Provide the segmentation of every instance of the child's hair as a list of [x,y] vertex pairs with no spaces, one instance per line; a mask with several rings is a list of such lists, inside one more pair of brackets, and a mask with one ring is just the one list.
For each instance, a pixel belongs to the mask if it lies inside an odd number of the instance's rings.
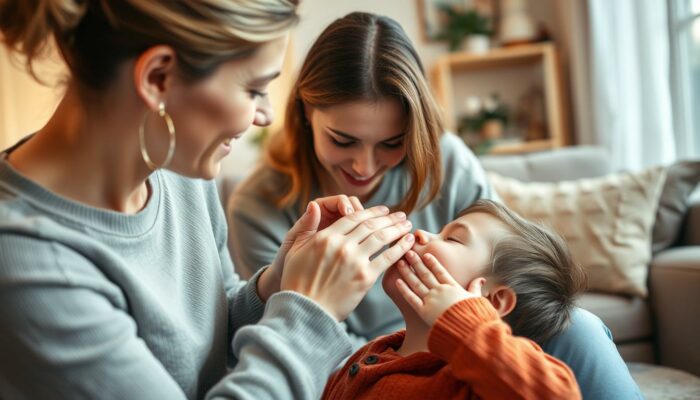
[[541,344],[566,328],[570,321],[570,315],[576,296],[586,287],[586,277],[583,269],[572,260],[567,244],[558,234],[544,227],[526,220],[504,206],[489,200],[478,200],[460,213],[460,216],[477,212],[490,214],[502,222],[511,234],[494,244],[491,264],[487,267],[486,278],[511,288],[517,296],[516,306],[504,319],[510,326],[515,335],[526,337]]
[[399,23],[388,17],[355,11],[333,22],[324,30],[308,52],[287,104],[283,132],[272,136],[267,148],[266,161],[272,168],[286,176],[288,183],[287,188],[271,195],[279,207],[296,204],[303,208],[309,200],[313,186],[323,184],[318,173],[323,170],[315,155],[312,130],[305,112],[306,105],[320,109],[357,101],[397,100],[406,112],[405,139],[405,161],[411,184],[401,201],[391,207],[408,213],[430,202],[439,192],[442,177],[440,151],[440,136],[443,131],[443,123],[437,106],[430,91],[419,56]]

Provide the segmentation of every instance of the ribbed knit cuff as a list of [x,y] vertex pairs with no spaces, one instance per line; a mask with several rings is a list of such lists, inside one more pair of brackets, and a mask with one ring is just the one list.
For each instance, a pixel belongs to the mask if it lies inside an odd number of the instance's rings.
[[486,298],[480,297],[476,297],[463,300],[453,305],[444,312],[437,320],[429,334],[428,341],[428,347],[430,351],[446,361],[449,361],[454,352],[456,346],[463,341],[464,337],[470,335],[473,330],[480,325],[500,318],[497,311]]

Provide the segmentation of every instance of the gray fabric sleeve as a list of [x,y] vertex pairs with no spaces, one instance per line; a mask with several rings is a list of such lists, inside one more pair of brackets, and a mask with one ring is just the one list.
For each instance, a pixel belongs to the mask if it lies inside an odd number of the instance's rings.
[[84,278],[80,285],[75,285],[61,265],[82,271],[95,270],[76,257],[66,253],[57,245],[26,237],[5,235],[0,243],[0,268],[4,269],[0,286],[0,350],[4,361],[0,363],[0,392],[14,394],[7,397],[21,399],[48,398],[127,398],[134,399],[165,398],[176,399],[185,398],[185,394],[138,336],[137,327],[132,318],[121,309],[118,290],[96,272]]
[[478,199],[488,199],[500,201],[499,197],[490,184],[483,168],[477,158],[461,139],[447,132],[441,143],[444,171],[443,187],[441,191],[443,196],[454,197],[454,216]]
[[[84,259],[59,246],[46,241],[15,235],[4,235],[0,245],[0,328],[0,352],[4,360],[0,365],[0,392],[11,398],[26,398],[185,399],[185,394],[162,364],[154,356],[139,335],[135,322],[125,310],[128,306],[119,289]],[[285,292],[272,296],[259,323],[240,328],[233,340],[233,347],[239,361],[232,372],[209,392],[209,398],[266,399],[282,399],[287,398],[314,399],[320,396],[325,380],[340,360],[349,354],[350,346],[347,337],[338,323],[313,302],[299,295]],[[68,279],[72,272],[65,269],[81,270],[81,280]]]
[[293,292],[281,292],[272,296],[269,300],[263,317],[259,324],[246,326],[240,329],[233,341],[234,351],[239,361],[234,371],[213,388],[208,394],[207,398],[266,399],[318,399],[321,395],[330,374],[351,351],[350,344],[342,327],[311,300]]
[[283,240],[288,231],[292,227],[294,222],[287,219],[281,210],[277,209],[267,202],[247,194],[236,191],[228,203],[227,212],[229,219],[229,243],[236,272],[244,279],[249,279],[261,268],[272,263]]

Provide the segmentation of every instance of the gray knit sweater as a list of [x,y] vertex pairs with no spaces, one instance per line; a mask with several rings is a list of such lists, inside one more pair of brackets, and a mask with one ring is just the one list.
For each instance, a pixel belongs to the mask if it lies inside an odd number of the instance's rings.
[[247,283],[235,276],[227,247],[227,228],[214,183],[189,179],[167,172],[156,172],[148,179],[153,192],[146,207],[134,216],[84,206],[48,191],[18,174],[6,161],[6,153],[0,154],[0,399],[170,399],[191,398],[282,399],[318,399],[332,368],[351,352],[350,343],[341,325],[309,299],[293,292],[280,292],[263,304],[256,292],[257,274]]
[[[230,246],[237,271],[244,278],[253,276],[259,268],[272,262],[287,232],[299,217],[299,205],[278,209],[273,202],[271,194],[277,194],[286,184],[285,177],[268,167],[262,166],[244,182],[240,184],[228,202],[227,211],[231,224]],[[425,207],[408,215],[415,229],[438,232],[456,217],[461,210],[480,198],[499,199],[492,189],[478,160],[461,139],[447,132],[441,138],[442,165],[444,176],[439,196]],[[346,322],[355,349],[377,336],[392,333],[404,326],[403,317],[395,305],[382,289],[380,279],[368,293]],[[404,164],[387,172],[373,196],[365,203],[365,207],[398,204],[409,188],[409,177]],[[316,188],[311,198],[323,196]]]

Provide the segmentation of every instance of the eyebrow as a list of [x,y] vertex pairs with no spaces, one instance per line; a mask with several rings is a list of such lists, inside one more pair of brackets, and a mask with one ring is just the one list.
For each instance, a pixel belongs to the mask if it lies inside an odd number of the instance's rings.
[[[351,135],[351,134],[334,129],[329,127],[328,130],[329,130],[337,135],[345,138],[349,140],[353,140],[358,141],[361,140]],[[406,134],[404,133],[399,133],[399,134],[384,140],[381,142],[385,142],[395,140],[400,138],[404,136]]]
[[259,85],[263,85],[273,80],[279,76],[281,72],[277,71],[266,75],[255,78],[251,81],[250,80],[249,84],[255,86]]

